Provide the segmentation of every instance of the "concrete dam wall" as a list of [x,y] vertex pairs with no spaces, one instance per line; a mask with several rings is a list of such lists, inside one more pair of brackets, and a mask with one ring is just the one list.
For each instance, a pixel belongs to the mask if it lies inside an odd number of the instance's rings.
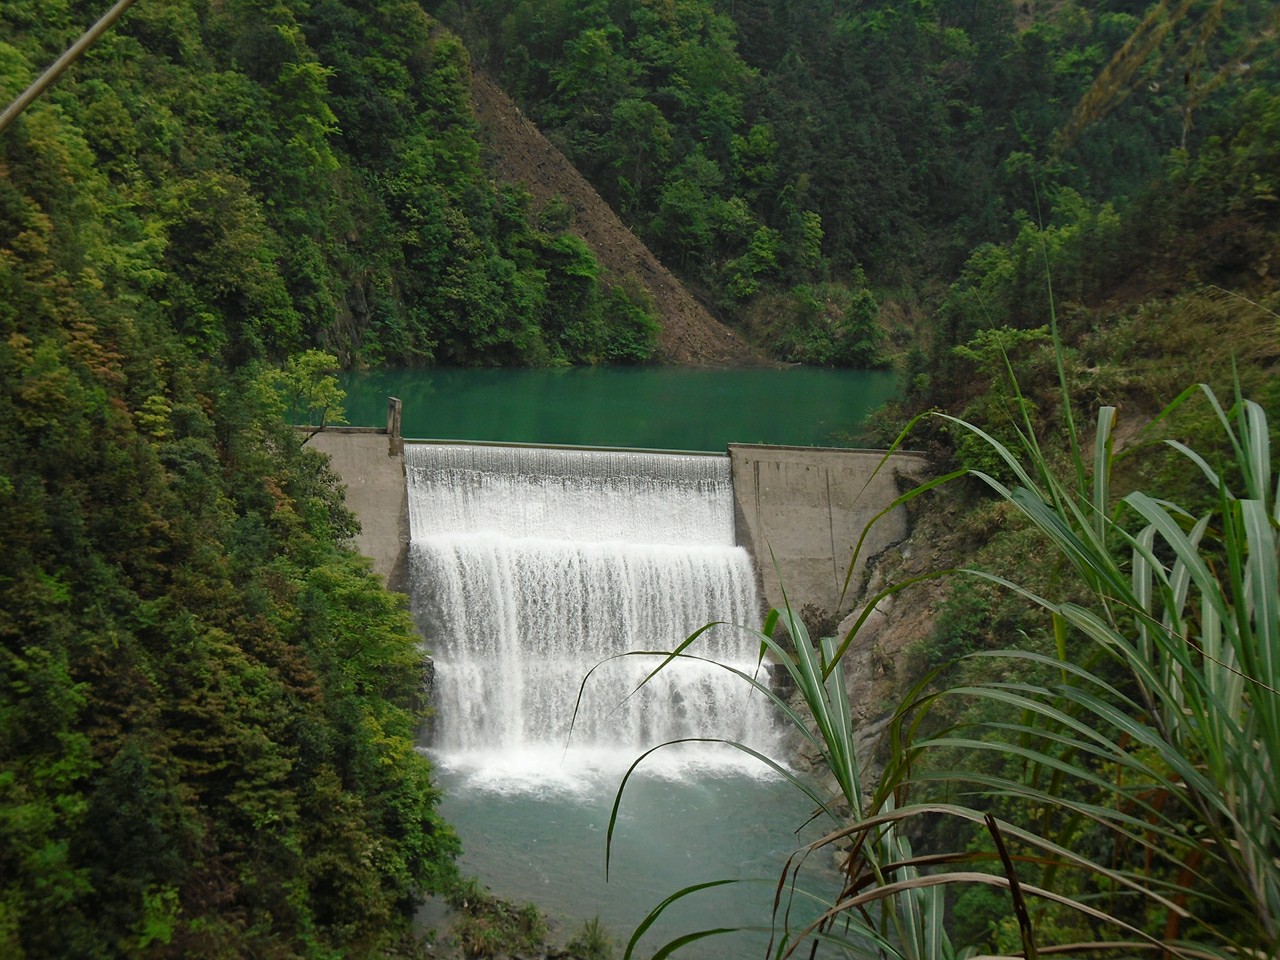
[[771,607],[783,606],[783,588],[794,612],[809,607],[837,618],[850,610],[867,559],[908,535],[906,510],[900,506],[878,520],[867,534],[854,569],[849,571],[854,550],[867,524],[899,496],[902,482],[916,480],[924,473],[925,459],[919,454],[896,453],[886,458],[885,451],[730,444],[738,540],[753,556],[761,581],[762,591]]
[[327,428],[313,436],[307,445],[329,456],[332,468],[346,487],[346,503],[358,519],[361,529],[355,540],[357,550],[372,561],[374,571],[383,577],[389,588],[403,592],[408,584],[408,547],[410,538],[402,440],[398,437],[399,409],[397,401],[388,429],[366,428]]
[[[730,446],[737,540],[754,558],[763,596],[769,606],[783,606],[782,588],[796,612],[808,606],[831,615],[845,614],[852,604],[844,589],[853,552],[866,524],[900,495],[902,483],[920,477],[925,468],[923,456],[898,452],[887,458],[883,451],[734,444]],[[387,429],[328,428],[313,437],[309,446],[330,456],[332,467],[346,486],[347,504],[362,524],[355,545],[394,591],[407,589],[409,530],[403,444],[398,435],[399,413],[396,405]],[[859,586],[864,561],[907,535],[906,511],[898,507],[876,523],[867,537],[849,581],[850,593]]]

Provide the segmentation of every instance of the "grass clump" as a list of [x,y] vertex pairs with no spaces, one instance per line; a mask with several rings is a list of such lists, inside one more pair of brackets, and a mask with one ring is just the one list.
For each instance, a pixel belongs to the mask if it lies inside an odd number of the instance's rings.
[[615,944],[598,916],[585,922],[576,934],[565,946],[565,952],[575,960],[613,960],[615,953]]
[[467,958],[487,958],[537,951],[545,941],[548,931],[545,919],[533,904],[518,905],[494,896],[473,877],[459,882],[448,898],[448,903],[459,913],[452,927],[452,937]]

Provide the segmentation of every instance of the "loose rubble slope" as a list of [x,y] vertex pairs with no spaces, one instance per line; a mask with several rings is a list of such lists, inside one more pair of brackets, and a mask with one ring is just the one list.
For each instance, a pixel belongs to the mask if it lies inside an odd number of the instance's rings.
[[658,342],[658,359],[664,363],[698,366],[746,365],[766,363],[762,355],[733,330],[716,320],[633,234],[564,155],[538,129],[505,93],[478,69],[473,71],[472,88],[473,107],[484,139],[491,151],[495,178],[523,186],[539,208],[557,196],[567,202],[571,217],[569,229],[587,243],[612,279],[632,278],[649,292],[661,324]]

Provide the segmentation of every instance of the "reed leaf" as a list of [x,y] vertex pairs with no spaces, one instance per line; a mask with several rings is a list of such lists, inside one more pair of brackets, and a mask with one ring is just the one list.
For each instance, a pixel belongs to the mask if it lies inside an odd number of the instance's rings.
[[[803,951],[917,960],[956,957],[946,926],[945,892],[979,884],[1006,890],[1025,956],[1147,954],[1202,960],[1280,956],[1280,481],[1273,467],[1266,410],[1238,396],[1228,408],[1204,385],[1186,389],[1152,421],[1160,425],[1197,395],[1206,401],[1222,436],[1220,455],[1168,441],[1206,480],[1214,499],[1197,513],[1150,490],[1114,494],[1116,409],[1104,406],[1098,415],[1089,462],[1077,437],[1059,352],[1059,372],[1070,439],[1069,481],[1062,481],[1040,447],[1024,404],[1015,449],[980,427],[943,413],[935,416],[978,437],[1008,470],[1012,485],[977,470],[969,473],[1017,510],[1078,578],[1066,597],[1057,600],[987,571],[960,572],[1007,588],[1050,615],[1055,654],[1013,649],[971,654],[1007,664],[989,680],[933,690],[934,673],[919,680],[894,710],[885,732],[889,758],[874,779],[860,758],[842,662],[877,603],[947,570],[888,585],[870,598],[843,637],[814,640],[788,605],[771,612],[760,635],[759,654],[782,663],[795,687],[794,703],[772,694],[765,681],[739,671],[817,751],[838,788],[837,804],[772,761],[831,817],[849,811],[837,828],[790,856],[775,883],[773,958],[787,958]],[[841,890],[812,922],[793,928],[791,906],[801,890],[803,868],[815,854],[838,847],[847,851]],[[914,825],[940,818],[990,838],[995,848],[912,851]],[[946,701],[985,705],[983,721],[936,725],[937,705]],[[1050,917],[1071,917],[1092,935],[1066,943],[1045,939]],[[928,481],[895,499],[892,510],[956,477],[952,474]],[[697,633],[665,656],[658,670],[689,653]],[[661,957],[716,931],[702,931],[670,943]],[[786,651],[771,636],[779,625],[792,640]]]
[[[624,951],[624,960],[631,960],[640,940],[669,906],[691,895],[703,890],[737,883],[741,881],[726,879],[719,879],[700,883],[688,886],[668,896],[646,915],[631,936]],[[722,930],[715,933],[730,931]],[[704,935],[714,935],[709,932]]]

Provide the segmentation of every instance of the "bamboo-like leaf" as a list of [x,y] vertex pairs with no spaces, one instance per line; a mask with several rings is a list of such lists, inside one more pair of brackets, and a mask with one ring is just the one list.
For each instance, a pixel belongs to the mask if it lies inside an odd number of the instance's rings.
[[[866,540],[876,523],[885,517],[909,503],[921,495],[937,487],[953,481],[965,475],[967,471],[962,469],[927,480],[895,498],[890,504],[879,511],[865,524],[854,547],[843,582],[837,606],[841,606],[847,593],[852,577]],[[874,472],[878,472],[884,461],[883,459]]]
[[1246,494],[1249,499],[1264,500],[1270,486],[1271,465],[1269,437],[1265,411],[1256,402],[1245,400],[1242,404],[1242,443],[1244,455]]
[[1248,578],[1246,604],[1251,614],[1250,618],[1258,643],[1256,648],[1259,655],[1259,683],[1275,691],[1280,673],[1280,591],[1276,588],[1280,577],[1280,566],[1277,562],[1277,534],[1262,500],[1250,499],[1241,502],[1248,550]]
[[1095,521],[1095,533],[1099,542],[1105,540],[1107,524],[1106,519],[1110,505],[1110,466],[1113,460],[1114,429],[1117,414],[1116,407],[1104,406],[1099,411],[1095,435],[1093,482],[1093,494],[1092,499]]
[[[919,785],[940,784],[952,795],[966,795],[957,790],[957,784],[969,784],[972,788],[967,793],[976,802],[989,803],[993,800],[1012,801],[1034,808],[1045,804],[1065,816],[1096,825],[1108,835],[1142,853],[1144,866],[1141,871],[1111,868],[1099,862],[1076,856],[1064,856],[1061,850],[1040,840],[1026,841],[1044,850],[1042,862],[1056,873],[1068,868],[1085,872],[1104,882],[1124,887],[1166,910],[1169,897],[1185,896],[1185,886],[1171,880],[1163,881],[1153,877],[1149,869],[1162,863],[1173,876],[1182,873],[1189,857],[1200,849],[1204,839],[1190,837],[1167,817],[1151,820],[1117,811],[1114,806],[1071,799],[1060,793],[1031,789],[1012,779],[974,774],[970,771],[937,771],[916,781]],[[1204,907],[1213,907],[1224,917],[1239,912],[1239,902],[1218,895],[1212,886],[1212,877],[1199,869],[1187,869],[1191,881],[1204,883],[1209,892],[1200,899]],[[1031,834],[1037,838],[1046,831],[1039,829]],[[1133,795],[1115,798],[1119,804]]]
[[[973,424],[956,417],[950,415],[939,413],[938,417],[973,433],[983,439],[991,448],[1006,464],[1017,478],[1019,483],[1030,489],[1035,488],[1036,484],[1027,472],[1018,458],[1002,443],[990,434]],[[991,478],[985,478],[989,483]]]
[[633,933],[624,951],[624,960],[630,960],[639,941],[658,919],[665,910],[672,904],[702,890],[739,883],[740,881],[732,879],[720,879],[694,884],[683,888],[668,896],[649,912]]
[[1149,663],[1153,656],[1153,645],[1149,624],[1153,610],[1155,565],[1152,560],[1153,556],[1155,529],[1148,524],[1139,534],[1131,553],[1131,582],[1135,606],[1149,616],[1135,618],[1137,641],[1136,646],[1141,658]]
[[1179,441],[1169,439],[1166,443],[1192,461],[1201,471],[1209,481],[1216,493],[1220,491],[1229,497],[1235,496],[1227,487],[1219,473],[1202,457],[1198,453]]
[[693,942],[710,937],[736,932],[741,928],[725,928],[721,927],[703,930],[683,935],[666,944],[653,954],[651,960],[663,960],[673,954],[679,949]]
[[571,716],[566,742],[566,750],[571,739],[588,682],[598,669],[610,662],[624,658],[638,656],[659,656],[665,658],[662,663],[647,675],[629,696],[634,694],[703,634],[714,627],[723,623],[714,621],[699,628],[676,647],[675,651],[629,651],[607,657],[599,661],[588,670],[581,681]]
[[958,572],[951,569],[946,569],[908,578],[890,585],[877,593],[863,605],[861,612],[838,646],[833,650],[828,661],[822,669],[825,677],[845,655],[849,647],[862,628],[866,621],[874,612],[879,603],[917,584],[945,577]]
[[[797,942],[802,941],[823,922],[835,916],[844,915],[864,904],[891,898],[905,892],[935,886],[949,886],[965,884],[981,884],[1008,889],[1009,883],[1007,878],[989,873],[959,872],[918,876],[910,880],[882,885],[866,893],[845,899],[832,906],[826,917],[814,922],[798,935]],[[1131,948],[1144,943],[1151,948],[1161,948],[1170,955],[1188,960],[1223,960],[1230,954],[1210,952],[1204,949],[1160,940],[1125,919],[1098,909],[1080,900],[1032,885],[1023,885],[1023,893],[1068,908],[1090,918],[1126,932],[1135,938]]]
[[[1211,598],[1218,598],[1222,596],[1217,581],[1197,547],[1161,503],[1141,492],[1134,492],[1123,499],[1154,527],[1156,531],[1173,551],[1176,559],[1181,561],[1201,594]],[[1224,597],[1218,604],[1222,613],[1226,613],[1226,602]]]
[[[1045,837],[1003,820],[998,824],[1004,833],[1032,847],[1044,850],[1052,856],[1074,866],[1124,886],[1150,898],[1162,908],[1181,917],[1190,917],[1189,911],[1175,901],[1162,896],[1156,891],[1137,883],[1127,874],[1091,860],[1072,849],[1056,843]],[[878,829],[893,822],[929,815],[942,815],[981,825],[985,814],[971,808],[951,803],[920,803],[877,814],[847,828],[849,834]]]
[[[1201,517],[1141,490],[1111,505],[1111,472],[1119,457],[1114,449],[1115,409],[1098,412],[1090,485],[1074,428],[1061,351],[1056,356],[1077,482],[1061,481],[1043,454],[1024,405],[1015,445],[1005,445],[979,426],[938,415],[982,440],[1017,480],[1012,487],[978,470],[970,473],[1018,510],[1078,575],[1088,597],[1054,601],[996,574],[963,571],[1014,591],[1051,614],[1055,656],[1015,650],[978,653],[1052,671],[1050,685],[999,677],[938,692],[918,683],[894,710],[885,731],[891,746],[884,773],[865,803],[841,661],[877,604],[911,583],[885,587],[863,607],[846,636],[814,644],[789,606],[767,622],[785,627],[795,644],[794,658],[781,657],[805,706],[783,713],[819,749],[856,816],[789,859],[775,892],[775,918],[787,889],[785,922],[777,957],[791,956],[805,944],[832,944],[852,951],[912,960],[950,955],[942,920],[942,890],[960,884],[987,884],[1012,889],[1026,955],[1082,950],[1162,951],[1165,956],[1195,958],[1273,956],[1280,942],[1275,916],[1280,915],[1280,679],[1280,479],[1273,491],[1268,426],[1263,407],[1239,397],[1228,412],[1209,388],[1201,387],[1244,478],[1239,490],[1206,456],[1175,440],[1171,444],[1206,477],[1219,502]],[[1006,877],[958,868],[986,854],[912,851],[904,828],[911,818],[942,815],[989,825]],[[811,851],[851,842],[845,891],[807,928],[792,931],[788,921],[798,873]],[[1022,901],[1039,900],[1124,933],[1124,939],[1041,946],[1031,934],[1032,912]],[[1115,840],[1116,863],[1085,855],[1028,827],[991,819],[979,805],[994,803],[1035,814],[1028,822],[1070,838],[1093,832]],[[983,722],[979,736],[958,725],[926,733],[931,707],[942,698],[980,698],[1000,716]],[[1023,883],[1014,865],[1050,881],[1069,871],[1096,878],[1081,888],[1108,891],[1118,905]],[[1177,918],[1198,937],[1196,945],[1158,938],[1144,926],[1160,914]],[[952,770],[928,766],[940,754],[998,758],[1011,773],[968,764]],[[974,805],[905,802],[912,790],[960,797]],[[953,478],[937,478],[895,499],[895,508]],[[1190,387],[1152,421],[1161,424],[1197,391]],[[1092,651],[1082,664],[1070,661],[1069,635]],[[776,652],[767,636],[760,642],[761,657]],[[865,544],[869,524],[854,549],[856,558]]]
[[633,774],[647,757],[656,752],[676,745],[690,743],[715,743],[734,748],[760,761],[803,792],[823,810],[834,816],[827,804],[814,788],[771,758],[739,742],[714,737],[691,737],[671,740],[647,749],[631,763],[623,776],[615,793],[606,832],[606,846],[605,873],[607,882],[611,863],[613,840],[620,808],[626,786]]

